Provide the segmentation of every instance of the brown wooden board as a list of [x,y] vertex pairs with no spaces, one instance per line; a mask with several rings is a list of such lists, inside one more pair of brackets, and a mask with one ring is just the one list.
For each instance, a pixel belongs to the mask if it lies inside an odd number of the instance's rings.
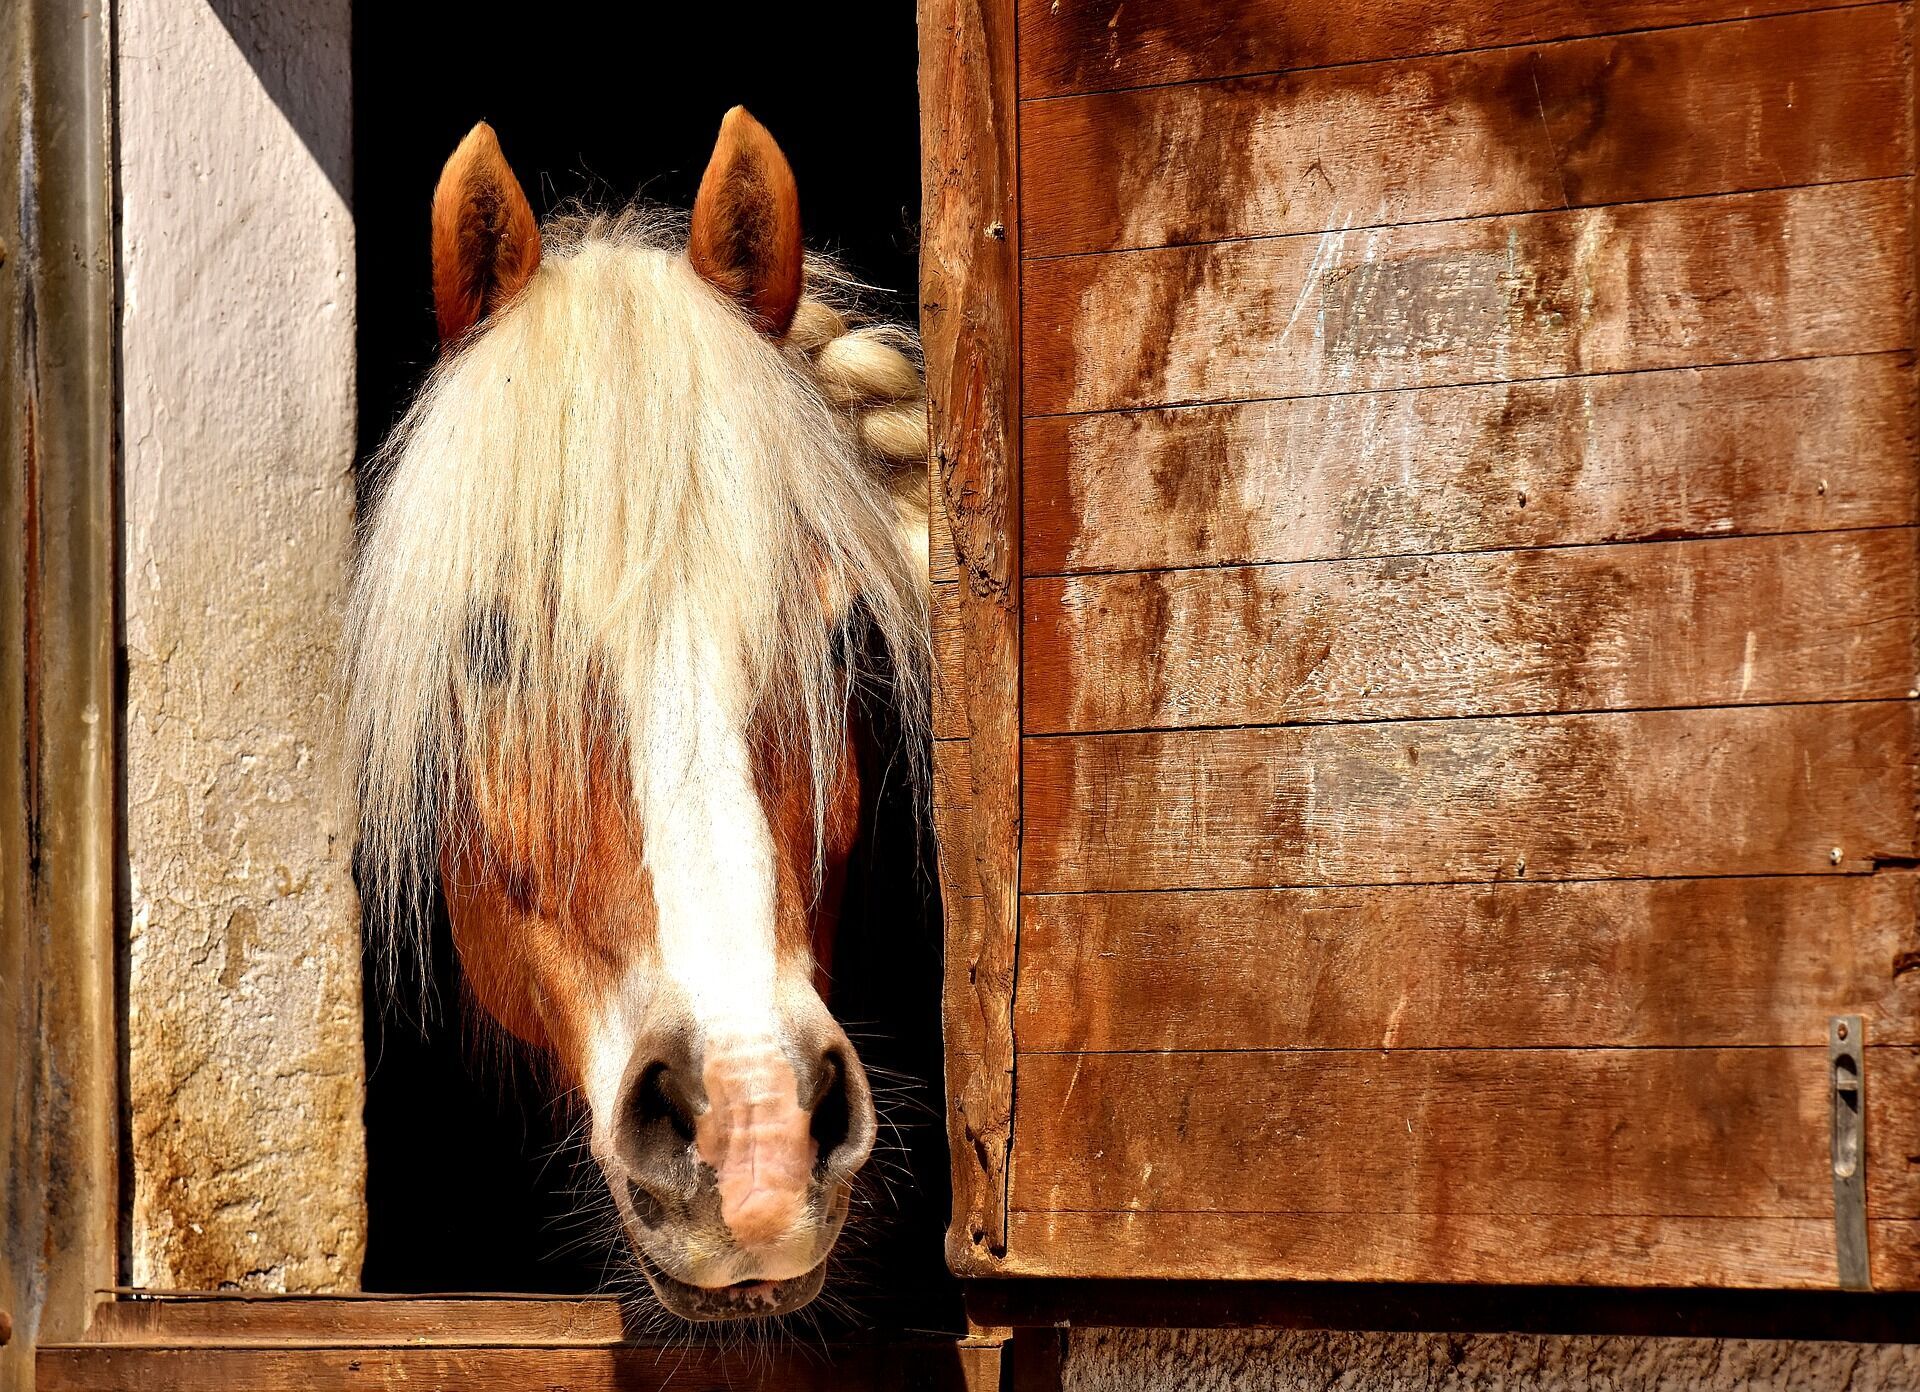
[[898,1342],[837,1344],[647,1332],[658,1311],[606,1297],[476,1296],[271,1296],[139,1292],[101,1301],[82,1341],[41,1348],[37,1370],[40,1392],[150,1392],[219,1387],[317,1392],[394,1386],[609,1389],[910,1388],[958,1392],[998,1392],[1001,1349],[995,1341],[917,1339]]
[[1875,182],[1027,262],[1024,269],[1024,410],[1033,415],[1128,407],[1469,383],[1891,350],[1911,346],[1909,192],[1902,181]]
[[[1393,1222],[1362,1222],[1351,1214],[1015,1212],[1010,1217],[1006,1273],[1132,1279],[1423,1281],[1681,1287],[1833,1288],[1837,1282],[1832,1218],[1708,1218],[1686,1217],[1546,1220],[1538,1216],[1405,1215]],[[1869,1223],[1872,1280],[1880,1290],[1920,1286],[1920,1221],[1878,1220]]]
[[1881,5],[1423,59],[1077,97],[1027,104],[1021,119],[1023,255],[1035,257],[1602,204],[1897,175],[1910,171],[1904,8]]
[[965,705],[966,640],[960,588],[957,583],[935,583],[930,589],[930,610],[933,655],[932,732],[936,740],[966,739],[967,719]]
[[[1920,1343],[1920,1292],[1902,1291],[1736,1289],[1429,1282],[1187,1278],[1105,1279],[1024,1275],[970,1280],[964,1288],[969,1319],[982,1326],[1013,1327],[1016,1348],[1023,1329],[1092,1328],[1331,1330],[1360,1332],[1475,1333],[1839,1341],[1870,1343]],[[1067,1221],[1115,1215],[1063,1215],[1062,1247],[1083,1231]],[[1015,1215],[1015,1228],[1032,1234],[1035,1215]]]
[[1134,0],[1119,6],[1087,0],[1019,0],[1022,98],[1334,65],[1735,19],[1752,15],[1839,7],[1853,0],[1612,0],[1601,6],[1582,0],[1531,0],[1524,4],[1462,6],[1454,0],[1377,0],[1361,6],[1332,0]]
[[1029,893],[1057,891],[1852,872],[1915,854],[1914,709],[1906,702],[1854,703],[1027,739],[1023,885]]
[[1915,682],[1915,532],[1903,529],[1028,580],[1023,604],[1025,727],[1038,733],[1906,697]]
[[[947,1255],[957,1271],[985,1262],[1005,1249],[1005,1156],[1011,1140],[1012,1068],[1010,1014],[1019,889],[1019,336],[1017,118],[1013,0],[919,0],[922,149],[921,325],[929,408],[933,507],[942,513],[957,576],[963,668],[944,672],[966,722],[970,866],[946,847],[941,856],[943,898],[970,906],[947,916],[948,1001],[964,989],[980,1022],[978,1053],[948,1052],[954,1196]],[[955,741],[936,748],[936,763],[954,759]]]
[[[1022,1211],[1605,1217],[1831,1218],[1829,1058],[1820,1048],[1299,1051],[1022,1055],[1017,1103],[1022,1122],[1013,1167],[1009,1206]],[[1880,1045],[1869,1048],[1865,1068],[1868,1213],[1881,1219],[1920,1217],[1920,1162],[1909,1158],[1920,1129],[1920,1050]]]
[[467,1346],[601,1346],[623,1342],[645,1328],[645,1311],[627,1309],[613,1296],[358,1295],[328,1296],[139,1292],[101,1300],[80,1342],[120,1346],[164,1347],[293,1344],[309,1347],[431,1343]]
[[243,1347],[130,1348],[95,1345],[60,1345],[41,1349],[37,1362],[37,1392],[204,1392],[211,1388],[241,1392],[355,1392],[384,1387],[448,1388],[469,1392],[523,1392],[532,1387],[578,1392],[749,1392],[759,1388],[771,1392],[907,1392],[998,1392],[1000,1351],[943,1346],[822,1349],[819,1345],[747,1347],[724,1351],[715,1346],[681,1342],[665,1347],[540,1348],[402,1347],[247,1348]]
[[1913,872],[1887,869],[1874,875],[1029,896],[1024,902],[1014,1028],[1022,1053],[1177,1049],[1824,1046],[1830,1015],[1860,1014],[1875,1044],[1920,1044],[1920,939]]
[[1028,575],[1835,529],[1912,523],[1916,517],[1913,364],[1904,353],[1491,385],[1339,395],[1243,404],[1044,418],[1026,422],[1024,446],[1024,549]]

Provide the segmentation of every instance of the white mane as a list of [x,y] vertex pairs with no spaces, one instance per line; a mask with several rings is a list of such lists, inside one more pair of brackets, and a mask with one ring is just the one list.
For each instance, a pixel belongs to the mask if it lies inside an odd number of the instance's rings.
[[[614,218],[563,220],[543,229],[544,261],[521,295],[438,367],[378,459],[380,498],[366,531],[349,620],[349,732],[357,778],[364,888],[383,922],[404,923],[418,885],[434,871],[452,795],[494,769],[544,759],[564,785],[583,792],[587,769],[641,724],[647,683],[628,679],[666,631],[684,623],[737,644],[761,719],[780,718],[811,754],[818,809],[837,760],[849,696],[877,647],[912,750],[924,747],[928,663],[924,559],[906,542],[858,392],[823,376],[831,340],[858,341],[900,363],[900,332],[845,334],[839,315],[810,299],[786,347],[773,345],[692,270],[666,222],[633,212]],[[834,624],[823,597],[850,595],[861,621]],[[810,290],[832,276],[810,267]]]

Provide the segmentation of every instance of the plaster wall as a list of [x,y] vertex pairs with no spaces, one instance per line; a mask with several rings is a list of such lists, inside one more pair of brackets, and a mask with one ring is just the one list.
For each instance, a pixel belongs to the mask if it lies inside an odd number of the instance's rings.
[[364,1251],[363,1063],[357,906],[349,873],[350,838],[338,796],[336,687],[340,608],[350,557],[354,431],[354,231],[347,200],[351,126],[348,0],[121,0],[115,9],[123,310],[123,576],[126,651],[126,836],[131,916],[126,1040],[131,1131],[133,1281],[155,1287],[305,1291],[353,1288]]
[[1089,1329],[1071,1335],[1063,1378],[1063,1392],[1396,1392],[1903,1392],[1920,1387],[1920,1345],[1871,1345],[1821,1342],[1492,1335],[1368,1334],[1262,1330],[1242,1331]]

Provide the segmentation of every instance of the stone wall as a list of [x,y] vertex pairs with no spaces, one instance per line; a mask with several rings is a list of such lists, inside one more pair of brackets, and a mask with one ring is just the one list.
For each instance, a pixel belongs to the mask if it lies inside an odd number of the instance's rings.
[[1066,1392],[1416,1392],[1750,1392],[1901,1392],[1920,1387],[1920,1345],[1873,1345],[1788,1341],[1293,1332],[1091,1329],[1072,1334],[1062,1386]]
[[348,0],[121,0],[116,9],[123,278],[124,615],[127,652],[126,821],[131,916],[126,1048],[131,1119],[132,1280],[153,1287],[321,1290],[355,1286],[364,1246],[363,1077],[357,910],[337,789],[336,678],[340,604],[350,557],[354,434],[354,232],[347,200],[351,125]]

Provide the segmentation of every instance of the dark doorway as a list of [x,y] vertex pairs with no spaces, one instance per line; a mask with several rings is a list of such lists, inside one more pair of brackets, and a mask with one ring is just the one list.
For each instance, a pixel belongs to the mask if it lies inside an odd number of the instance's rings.
[[[442,3],[362,5],[356,10],[354,204],[358,234],[361,457],[373,452],[404,408],[435,355],[427,233],[429,200],[443,160],[477,119],[489,121],[540,215],[570,200],[617,206],[636,196],[684,209],[690,202],[724,110],[743,103],[775,133],[796,171],[810,246],[830,250],[883,293],[876,308],[901,320],[913,316],[919,182],[914,8],[897,0],[826,7],[533,7]],[[443,918],[438,915],[428,963],[435,1003],[423,1019],[370,986],[368,999],[369,1289],[588,1291],[616,1280],[621,1264],[607,1228],[576,1217],[598,1177],[578,1166],[538,1063],[492,1035],[462,997]],[[832,1324],[884,1328],[955,1328],[959,1309],[940,1254],[948,1202],[945,1145],[940,1121],[939,926],[928,847],[889,732],[880,731],[865,754],[867,786],[887,784],[852,870],[832,1002],[888,1093],[899,1150],[881,1157],[870,1192],[876,1203],[830,1287],[846,1305]]]

